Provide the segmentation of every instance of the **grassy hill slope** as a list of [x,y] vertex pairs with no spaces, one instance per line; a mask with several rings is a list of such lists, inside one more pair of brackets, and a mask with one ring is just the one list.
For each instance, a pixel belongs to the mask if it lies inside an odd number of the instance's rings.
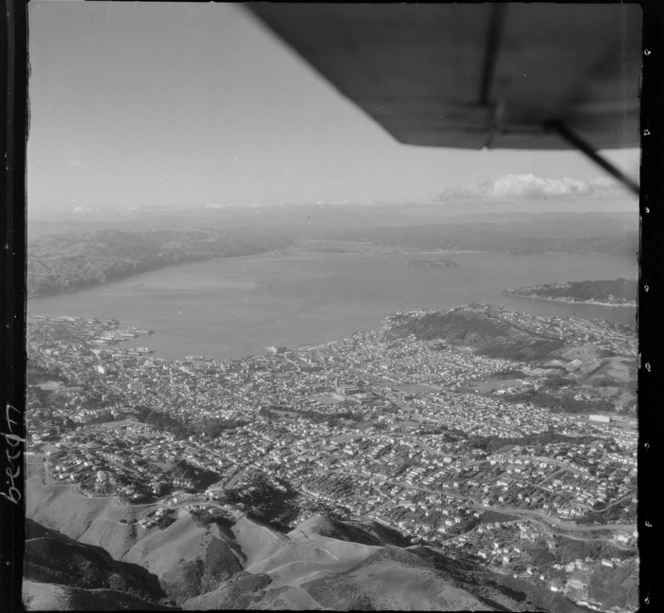
[[39,525],[28,518],[26,525],[26,538],[24,572],[26,604],[30,603],[30,608],[71,609],[97,609],[106,610],[130,608],[135,609],[167,609],[167,596],[161,586],[157,577],[140,566],[115,560],[102,548],[80,543],[62,534]]
[[469,347],[489,357],[522,360],[531,360],[540,359],[563,347],[563,340],[514,325],[503,317],[506,310],[493,306],[471,304],[444,312],[428,313],[422,316],[404,315],[392,317],[390,332],[400,338],[411,334],[420,340],[443,339],[452,345]]
[[[499,576],[470,564],[448,559],[425,547],[398,546],[401,536],[375,522],[339,521],[317,514],[287,534],[261,522],[242,516],[232,521],[201,523],[183,511],[166,528],[129,526],[122,521],[133,521],[150,506],[135,507],[119,505],[114,499],[86,498],[67,486],[44,486],[36,476],[28,481],[27,515],[35,521],[48,520],[50,526],[87,543],[76,542],[62,535],[55,538],[47,528],[32,525],[28,551],[31,557],[25,584],[26,602],[31,609],[102,608],[94,598],[106,597],[115,609],[163,607],[163,596],[184,609],[217,610],[229,608],[369,610],[534,610],[547,594],[518,580],[506,585]],[[556,603],[556,610],[579,611],[568,600]],[[78,576],[86,577],[85,582],[76,581]]]
[[27,275],[28,297],[46,295],[78,290],[167,266],[216,258],[233,257],[260,253],[290,244],[290,239],[278,232],[267,233],[260,230],[231,231],[217,230],[192,230],[186,231],[164,230],[125,231],[106,229],[88,232],[42,236],[30,242],[28,250]]

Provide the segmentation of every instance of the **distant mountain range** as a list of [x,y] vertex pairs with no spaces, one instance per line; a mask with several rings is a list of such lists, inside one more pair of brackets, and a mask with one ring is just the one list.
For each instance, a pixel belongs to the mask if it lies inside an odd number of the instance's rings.
[[531,255],[552,253],[603,254],[618,256],[635,256],[638,246],[638,228],[636,223],[630,223],[619,217],[571,213],[567,215],[516,216],[507,214],[503,217],[493,214],[491,221],[484,219],[470,222],[456,220],[445,223],[431,223],[424,225],[410,225],[399,227],[379,227],[321,233],[321,237],[330,238],[334,236],[346,240],[362,240],[386,246],[427,250],[460,250],[483,251],[516,255]]
[[[79,290],[168,266],[217,258],[253,255],[304,244],[310,239],[326,241],[330,253],[334,252],[333,242],[342,242],[341,251],[348,251],[351,244],[361,245],[363,253],[373,248],[421,251],[480,251],[516,255],[532,255],[552,253],[595,254],[634,257],[638,247],[638,226],[636,219],[624,214],[604,215],[596,213],[539,214],[487,213],[480,218],[443,220],[438,209],[413,205],[413,209],[393,207],[385,210],[358,206],[357,210],[350,207],[302,207],[294,209],[261,209],[260,215],[254,211],[242,211],[227,219],[170,217],[135,221],[120,220],[115,224],[75,224],[67,230],[60,222],[36,223],[28,246],[27,287],[29,297]],[[412,265],[426,265],[424,261]]]

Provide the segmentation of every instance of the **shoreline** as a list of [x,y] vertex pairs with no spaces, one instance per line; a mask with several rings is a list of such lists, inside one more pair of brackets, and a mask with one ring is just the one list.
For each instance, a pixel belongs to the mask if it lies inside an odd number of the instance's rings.
[[[138,271],[132,271],[101,282],[93,281],[51,291],[31,291],[26,285],[27,301],[70,295],[126,281],[144,274],[155,273],[166,269],[214,261],[235,260],[258,260],[281,261],[307,259],[315,260],[333,257],[384,256],[401,256],[405,257],[422,256],[442,257],[451,259],[466,254],[493,254],[497,256],[514,257],[581,256],[592,256],[597,254],[580,254],[561,252],[549,252],[542,254],[522,254],[516,255],[483,250],[433,249],[421,249],[414,247],[400,247],[374,244],[367,242],[320,240],[311,240],[262,252],[240,255],[207,257],[188,261],[175,262]],[[421,265],[422,268],[456,268],[462,265],[457,260],[456,265],[429,266]],[[341,246],[339,250],[315,249],[327,244]],[[619,304],[598,302],[589,304],[595,304],[599,306],[636,306]],[[417,263],[405,262],[402,265],[417,267]]]
[[534,294],[525,294],[514,292],[510,292],[506,290],[502,295],[513,297],[535,300],[561,303],[573,305],[589,305],[607,307],[632,308],[636,308],[637,304],[636,301],[615,303],[617,302],[604,302],[597,300],[578,300],[571,298],[567,298],[563,297],[555,298]]
[[449,250],[431,251],[421,251],[417,249],[407,249],[388,247],[371,248],[366,250],[330,251],[298,251],[296,245],[293,249],[287,248],[282,251],[277,250],[253,254],[230,256],[219,256],[197,260],[168,264],[132,273],[101,282],[91,282],[78,286],[43,292],[33,293],[28,290],[26,298],[28,301],[69,295],[119,283],[145,274],[154,273],[167,269],[216,261],[235,260],[264,260],[277,261],[307,259],[320,259],[334,257],[396,255],[408,256],[410,254],[435,255],[448,255],[452,253],[482,253],[484,252],[466,251],[453,252]]

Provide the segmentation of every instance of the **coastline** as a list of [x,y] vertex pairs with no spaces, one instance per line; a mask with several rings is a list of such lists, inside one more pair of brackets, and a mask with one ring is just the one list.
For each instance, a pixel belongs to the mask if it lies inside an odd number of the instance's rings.
[[580,300],[569,297],[558,297],[554,298],[536,294],[526,294],[505,290],[503,295],[534,300],[572,304],[578,304],[600,306],[606,307],[635,308],[637,305],[636,301],[610,302],[603,302],[599,300]]

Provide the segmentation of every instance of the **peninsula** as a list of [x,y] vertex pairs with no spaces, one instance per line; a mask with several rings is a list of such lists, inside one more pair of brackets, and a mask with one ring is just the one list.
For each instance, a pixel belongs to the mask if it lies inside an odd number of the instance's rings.
[[591,304],[604,306],[625,307],[636,307],[637,281],[628,279],[620,278],[615,280],[602,280],[544,284],[536,286],[513,289],[507,289],[503,291],[504,295],[541,300],[549,300],[559,302]]

